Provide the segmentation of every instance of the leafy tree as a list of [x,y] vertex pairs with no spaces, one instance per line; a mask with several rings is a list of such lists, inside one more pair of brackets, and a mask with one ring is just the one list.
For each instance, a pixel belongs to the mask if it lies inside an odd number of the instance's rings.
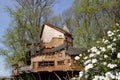
[[79,63],[83,65],[84,67],[83,72],[81,72],[81,76],[80,74],[81,80],[83,79],[96,80],[103,80],[120,79],[120,52],[120,25],[118,24],[116,24],[112,29],[107,32],[107,37],[106,37],[99,41],[97,41],[98,46],[95,47],[95,46],[88,50],[88,54],[84,55],[80,55],[80,60],[77,60],[77,63]]
[[[117,22],[120,23],[119,22],[119,10],[118,12],[119,6],[119,1],[113,0],[74,0],[72,9],[74,10],[74,21],[76,25],[73,26],[75,26],[77,31],[74,31],[76,36],[75,41],[74,39],[75,45],[79,46],[78,47],[82,45],[83,46],[88,47],[86,48],[91,48],[89,47],[96,44],[94,42],[99,39],[103,37],[104,36],[106,36],[106,33],[105,32],[109,29],[110,29],[111,26]],[[78,33],[81,36],[77,36]],[[116,14],[114,13],[118,13],[118,14]],[[117,20],[116,22],[116,17],[117,19]],[[79,45],[78,43],[79,41]]]
[[9,64],[10,66],[18,63],[19,59],[24,58],[25,58],[26,49],[27,49],[25,45],[25,44],[30,43],[37,43],[39,40],[39,36],[41,28],[41,26],[45,20],[47,22],[49,19],[52,12],[52,9],[51,8],[55,1],[56,0],[49,0],[51,1],[45,0],[16,0],[18,4],[18,5],[15,10],[14,10],[9,7],[7,7],[7,9],[13,19],[13,20],[10,25],[10,26],[7,30],[5,35],[4,36],[3,42],[10,52],[9,53],[6,57],[7,66]]

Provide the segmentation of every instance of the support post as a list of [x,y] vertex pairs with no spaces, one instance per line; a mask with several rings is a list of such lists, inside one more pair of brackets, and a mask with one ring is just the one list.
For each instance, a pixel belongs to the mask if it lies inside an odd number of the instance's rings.
[[70,80],[70,76],[68,72],[67,71],[68,80]]
[[20,76],[20,80],[24,80],[21,75]]
[[34,80],[37,80],[34,75],[35,74],[31,73],[33,77]]
[[54,73],[59,80],[62,80],[55,72]]
[[51,74],[50,72],[48,79],[49,80],[50,80]]
[[39,72],[38,71],[39,80],[41,80],[41,77]]

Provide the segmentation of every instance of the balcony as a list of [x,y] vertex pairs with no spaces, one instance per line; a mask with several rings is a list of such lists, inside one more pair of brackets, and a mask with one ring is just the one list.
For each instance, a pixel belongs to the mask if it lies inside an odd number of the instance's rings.
[[31,66],[25,66],[18,68],[18,72],[21,73],[26,72],[27,73],[31,72]]

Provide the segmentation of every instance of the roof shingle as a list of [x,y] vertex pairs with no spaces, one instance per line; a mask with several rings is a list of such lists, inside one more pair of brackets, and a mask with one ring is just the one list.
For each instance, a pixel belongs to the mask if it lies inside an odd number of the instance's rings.
[[[47,52],[44,52],[47,53],[53,53],[62,49],[66,48],[67,44],[63,44],[57,47],[53,48]],[[43,53],[43,54],[44,54],[44,53]]]
[[73,54],[73,56],[81,54],[86,52],[88,51],[84,48],[78,48],[70,47],[72,48],[68,48],[68,51],[67,49],[66,54],[68,54],[72,56]]
[[[73,54],[73,56],[76,55],[78,55],[86,52],[88,51],[84,48],[77,48],[71,47],[66,50],[66,54],[68,54],[72,56]],[[67,48],[67,44],[63,44],[59,46],[51,49],[51,50],[48,51],[43,53],[44,54],[49,53],[53,53],[59,51],[59,50]]]

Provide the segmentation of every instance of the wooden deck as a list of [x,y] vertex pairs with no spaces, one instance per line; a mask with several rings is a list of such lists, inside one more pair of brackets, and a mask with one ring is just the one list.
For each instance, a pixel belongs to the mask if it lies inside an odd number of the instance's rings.
[[31,66],[25,66],[18,68],[18,72],[21,73],[26,72],[27,73],[31,72]]
[[20,67],[12,70],[12,75],[10,75],[14,77],[15,76],[19,76],[19,74],[26,73],[30,73],[31,71],[31,66],[22,66],[24,67]]
[[48,72],[61,71],[79,71],[83,69],[79,66],[71,65],[73,66],[67,67],[63,65],[60,66],[56,66],[58,67],[52,66],[40,67],[33,69],[32,70],[31,66],[27,66],[21,67],[12,71],[12,75],[10,76],[18,76],[20,74],[24,73],[37,72]]
[[69,66],[62,65],[58,66],[54,67],[56,66],[49,66],[43,67],[39,67],[32,69],[32,72],[47,72],[60,71],[79,71],[83,69],[79,66],[74,66],[76,65]]

